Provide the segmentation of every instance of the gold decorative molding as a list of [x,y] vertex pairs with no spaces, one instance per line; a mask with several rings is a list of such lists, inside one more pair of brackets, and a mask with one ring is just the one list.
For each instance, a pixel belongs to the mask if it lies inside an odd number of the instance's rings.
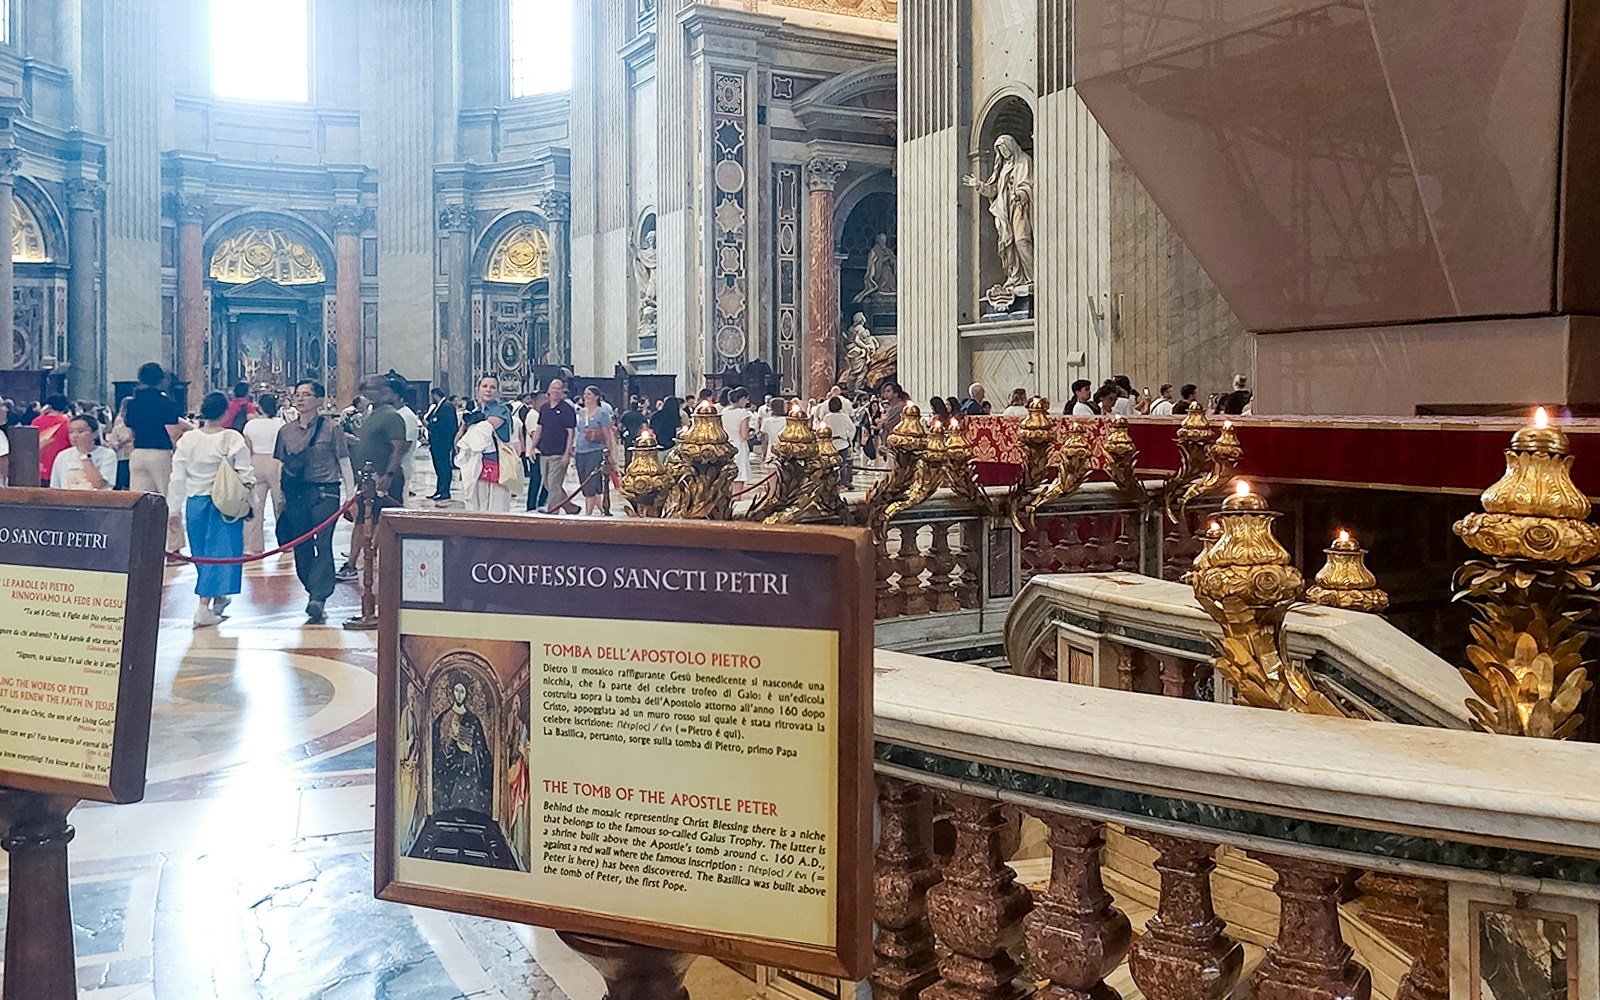
[[320,260],[314,251],[287,232],[274,228],[257,226],[241,230],[221,242],[212,255],[209,272],[211,278],[227,284],[244,284],[264,278],[280,285],[306,285],[326,282],[326,276]]
[[877,21],[894,22],[898,20],[898,0],[769,0],[770,6],[802,9],[835,15],[854,17]]
[[550,244],[546,232],[532,224],[523,224],[512,229],[497,240],[489,255],[485,276],[487,281],[515,284],[526,284],[549,277]]
[[47,263],[51,261],[43,238],[42,229],[36,215],[22,199],[12,195],[12,263]]

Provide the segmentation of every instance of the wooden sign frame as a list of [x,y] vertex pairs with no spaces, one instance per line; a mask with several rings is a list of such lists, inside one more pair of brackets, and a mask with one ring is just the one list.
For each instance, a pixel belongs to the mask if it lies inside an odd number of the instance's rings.
[[[386,900],[628,941],[651,946],[850,979],[863,979],[871,967],[873,811],[872,736],[873,549],[866,530],[653,520],[532,518],[389,510],[380,520],[378,686],[375,893]],[[638,546],[668,550],[721,550],[729,553],[784,554],[824,557],[827,579],[805,580],[801,585],[832,596],[838,643],[836,687],[837,804],[833,846],[836,901],[833,947],[724,933],[583,910],[578,894],[567,907],[402,882],[398,874],[400,849],[396,834],[402,573],[402,541],[453,538]],[[538,706],[531,705],[530,725]]]
[[116,803],[136,802],[143,798],[146,779],[154,677],[162,595],[167,508],[165,499],[158,494],[13,488],[0,488],[0,526],[4,523],[4,509],[79,511],[127,511],[129,516],[122,526],[128,533],[128,561],[126,567],[114,566],[93,570],[127,575],[116,715],[108,785],[51,779],[0,768],[0,786],[62,797]]

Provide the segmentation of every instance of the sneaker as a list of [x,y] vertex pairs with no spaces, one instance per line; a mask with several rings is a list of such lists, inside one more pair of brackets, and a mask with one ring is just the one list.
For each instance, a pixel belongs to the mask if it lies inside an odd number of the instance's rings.
[[212,608],[214,612],[220,616],[224,614],[227,608],[231,603],[233,597],[227,596],[212,598]]
[[308,602],[306,609],[308,624],[317,625],[325,624],[325,610],[323,601],[313,600]]
[[194,626],[197,628],[217,626],[224,618],[203,604],[197,610],[194,617]]
[[347,563],[335,572],[335,579],[340,582],[353,582],[357,580],[359,576],[359,570],[352,564]]

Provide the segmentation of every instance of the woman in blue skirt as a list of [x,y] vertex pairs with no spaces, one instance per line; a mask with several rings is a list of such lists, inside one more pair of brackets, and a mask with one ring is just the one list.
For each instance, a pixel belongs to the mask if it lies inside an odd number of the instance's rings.
[[[168,495],[173,526],[181,520],[186,528],[191,556],[203,558],[239,558],[244,554],[243,519],[227,520],[217,509],[210,495],[221,463],[230,463],[248,488],[255,482],[248,444],[242,434],[226,426],[222,421],[229,399],[216,391],[206,396],[200,409],[201,425],[179,438],[175,446]],[[194,619],[196,627],[214,626],[222,620],[222,611],[242,589],[242,565],[199,564],[195,591],[200,600]]]

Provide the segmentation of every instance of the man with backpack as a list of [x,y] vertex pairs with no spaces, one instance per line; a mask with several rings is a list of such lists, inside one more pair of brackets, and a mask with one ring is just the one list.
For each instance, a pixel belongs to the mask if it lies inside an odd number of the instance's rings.
[[[320,413],[327,392],[320,383],[306,380],[295,387],[293,401],[299,418],[279,429],[274,455],[282,465],[281,479],[285,506],[276,523],[279,544],[290,542],[333,517],[341,505],[341,487],[345,496],[355,494],[354,475],[346,439],[337,419]],[[330,524],[294,550],[296,574],[309,596],[306,612],[309,625],[325,622],[325,603],[335,587],[333,547],[334,525]]]

